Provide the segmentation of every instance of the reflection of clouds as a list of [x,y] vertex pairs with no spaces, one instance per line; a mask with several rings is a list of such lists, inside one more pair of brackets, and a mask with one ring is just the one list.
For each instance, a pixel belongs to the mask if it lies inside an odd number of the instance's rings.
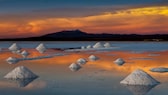
[[147,56],[160,56],[160,54],[150,54]]
[[138,85],[122,85],[124,86],[130,90],[133,94],[134,95],[146,95],[151,89],[152,91],[152,87],[153,88],[157,85],[152,86],[148,86]]
[[[112,71],[119,72],[124,72],[128,73],[138,68],[143,68],[146,72],[151,73],[149,70],[150,68],[157,67],[162,65],[162,67],[167,67],[168,65],[167,54],[168,56],[168,51],[156,52],[150,52],[136,53],[132,53],[128,51],[109,51],[107,52],[100,52],[96,54],[96,55],[100,57],[101,59],[95,62],[90,62],[89,60],[87,67],[94,68],[99,68]],[[70,52],[69,55],[59,56],[54,57],[47,59],[48,58],[44,59],[31,61],[28,62],[35,65],[46,66],[53,64],[54,65],[64,65],[68,66],[70,64],[74,62],[78,59],[81,58],[85,58],[87,59],[90,54],[88,54],[88,51],[84,51],[80,52]],[[120,67],[116,66],[113,62],[116,58],[118,58],[120,57],[126,60],[127,63]],[[14,54],[7,52],[5,52],[1,54],[0,57],[1,60],[4,60],[10,56],[18,57],[18,55],[14,55]],[[34,51],[30,49],[30,57],[41,56],[45,56],[45,54],[40,54],[36,51]],[[160,54],[160,56],[147,56],[150,54]],[[139,58],[135,60],[129,60],[129,58]],[[96,51],[91,51],[89,52],[93,53]],[[28,63],[23,61],[22,61],[22,63]],[[49,50],[49,51],[54,52],[53,50]],[[110,55],[115,55],[113,56],[108,56]],[[39,69],[41,69],[40,67]],[[153,60],[154,59],[156,60]]]
[[131,51],[131,53],[140,54],[141,53],[145,53],[142,51]]
[[133,60],[154,60],[154,58],[150,58],[144,57],[134,58],[132,57],[128,59]]
[[[167,66],[167,62],[168,62],[166,55],[167,55],[168,51],[163,52],[159,52],[160,56],[155,57],[151,56],[152,57],[146,57],[147,55],[152,53],[154,52],[146,52],[138,54],[137,53],[133,53],[125,51],[111,51],[113,52],[108,52],[101,54],[102,53],[98,54],[97,55],[101,57],[101,60],[97,61],[99,62],[96,62],[94,66],[99,68],[103,68],[107,70],[111,70],[121,72],[127,72],[127,73],[132,71],[138,68],[142,68],[147,72],[152,73],[148,70],[152,67],[156,67],[161,65],[162,62],[162,66]],[[127,60],[127,62],[124,66],[118,67],[113,64],[113,62],[116,58],[120,57],[121,57]],[[107,56],[109,54],[113,54],[117,56],[110,57],[112,56]],[[128,59],[130,58],[133,58],[133,60]],[[91,64],[90,62],[87,64]],[[156,51],[155,53],[157,53]],[[92,64],[94,64],[93,62]]]
[[118,55],[112,54],[106,54],[109,56],[116,56]]

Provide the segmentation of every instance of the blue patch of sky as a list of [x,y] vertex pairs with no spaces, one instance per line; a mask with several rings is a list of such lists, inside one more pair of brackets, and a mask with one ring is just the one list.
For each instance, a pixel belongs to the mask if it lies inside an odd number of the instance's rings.
[[146,4],[150,4],[160,2],[163,0],[0,0],[0,13],[11,13],[24,12],[31,11],[35,9],[39,9],[44,10],[42,9],[56,8],[73,7],[84,7],[105,6],[122,5],[128,5],[132,6],[130,5],[143,4],[141,5]]

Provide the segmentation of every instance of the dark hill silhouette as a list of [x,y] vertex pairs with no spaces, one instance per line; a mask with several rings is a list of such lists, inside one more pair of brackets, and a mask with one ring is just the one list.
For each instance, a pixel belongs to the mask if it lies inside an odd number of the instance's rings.
[[44,35],[39,37],[21,38],[4,39],[0,39],[0,41],[168,41],[168,34],[162,34],[146,35],[129,34],[105,34],[107,33],[99,34],[91,34],[84,32],[83,32],[79,30],[73,30],[69,31],[65,31],[57,32],[49,34]]
[[71,30],[73,31],[63,31],[50,34],[45,35],[41,37],[54,38],[74,38],[75,36],[75,38],[88,36],[88,34],[79,30],[73,30],[75,31]]

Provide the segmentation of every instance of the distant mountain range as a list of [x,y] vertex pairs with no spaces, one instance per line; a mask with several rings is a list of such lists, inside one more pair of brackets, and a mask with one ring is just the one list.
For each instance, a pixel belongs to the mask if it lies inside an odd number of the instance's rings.
[[108,34],[104,33],[100,34],[92,34],[80,31],[81,30],[73,30],[71,31],[63,31],[49,34],[38,37],[23,38],[9,39],[0,39],[0,41],[168,41],[168,34],[162,34],[146,35],[129,34]]

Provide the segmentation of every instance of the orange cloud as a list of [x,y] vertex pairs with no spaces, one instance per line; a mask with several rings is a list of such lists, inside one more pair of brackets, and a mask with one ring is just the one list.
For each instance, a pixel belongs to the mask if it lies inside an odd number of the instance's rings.
[[30,33],[31,33],[32,36],[41,35],[62,30],[71,29],[81,29],[88,32],[93,32],[100,33],[104,32],[111,33],[121,33],[126,34],[135,33],[142,34],[161,33],[166,33],[167,35],[168,27],[167,29],[168,19],[168,7],[164,6],[162,7],[152,7],[142,8],[132,9],[122,10],[114,12],[107,12],[97,15],[84,17],[80,17],[54,18],[49,18],[32,20],[23,23],[19,23],[15,22],[15,24],[0,24],[0,30],[5,32],[9,31],[13,31],[19,33],[20,35],[24,35],[26,31]]

